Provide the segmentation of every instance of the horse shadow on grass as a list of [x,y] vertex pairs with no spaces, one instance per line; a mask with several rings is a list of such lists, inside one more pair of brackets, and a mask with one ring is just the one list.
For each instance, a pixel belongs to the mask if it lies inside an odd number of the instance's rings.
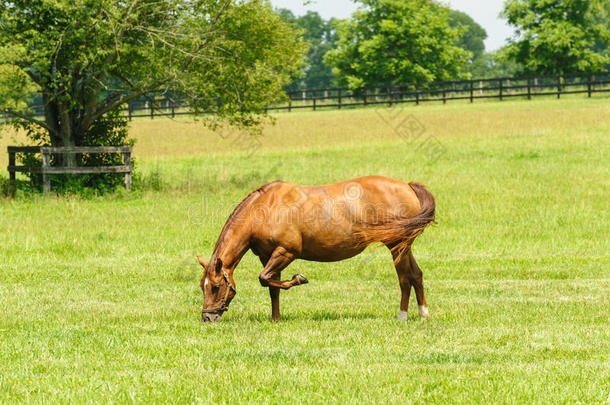
[[[296,312],[289,312],[282,314],[280,322],[295,321],[325,321],[352,320],[356,321],[369,320],[377,320],[396,319],[395,315],[390,316],[384,313],[369,311],[343,311],[321,310],[316,310],[311,312],[300,311]],[[238,322],[244,320],[252,322],[270,322],[270,314],[266,311],[251,313],[244,316],[237,316],[231,319],[226,320],[230,322]]]

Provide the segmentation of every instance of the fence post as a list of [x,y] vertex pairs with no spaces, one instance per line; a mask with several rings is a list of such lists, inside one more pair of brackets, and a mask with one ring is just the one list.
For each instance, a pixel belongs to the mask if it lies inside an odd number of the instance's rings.
[[9,156],[9,185],[10,191],[9,189],[10,194],[14,196],[16,187],[15,183],[16,181],[16,174],[14,170],[15,169],[11,170],[11,167],[16,165],[15,152],[13,152],[9,150],[8,152]]
[[447,101],[446,96],[446,83],[443,83],[442,98],[443,96],[443,104],[446,104]]
[[417,83],[415,86],[416,101],[416,105],[419,105],[420,100],[419,93],[419,86]]
[[123,157],[124,155],[124,165],[129,167],[129,172],[125,172],[125,186],[127,190],[131,189],[132,180],[132,176],[131,169],[132,171],[131,160],[131,151],[127,151],[129,152],[124,152]]
[[561,75],[558,75],[557,80],[557,98],[560,99],[561,91]]
[[293,99],[289,98],[288,105],[288,112],[291,112],[292,110],[292,100]]
[[363,105],[366,106],[367,104],[367,91],[368,90],[364,89],[363,100]]
[[51,188],[49,175],[47,172],[47,168],[51,167],[50,166],[50,153],[43,148],[42,149],[41,153],[42,155],[42,165],[43,189],[44,193],[47,194],[49,193]]
[[469,85],[470,89],[470,103],[473,103],[474,99],[474,81],[472,80],[471,79]]
[[589,74],[588,77],[587,83],[587,87],[588,97],[591,98],[592,94],[592,74]]
[[128,104],[128,118],[130,122],[132,119],[132,104],[130,101]]
[[171,114],[172,118],[175,118],[175,102],[172,98],[170,101],[171,105]]
[[387,87],[387,89],[386,93],[389,98],[389,107],[391,107],[393,103],[393,94],[392,87]]
[[151,100],[150,105],[150,117],[152,121],[154,118],[154,110],[153,103]]
[[338,109],[341,109],[342,105],[342,91],[340,88],[338,91]]
[[316,98],[314,95],[313,100],[313,111],[316,111]]
[[503,99],[503,82],[501,78],[499,81],[499,100],[502,101]]
[[531,100],[531,80],[529,77],[527,80],[527,94],[528,100]]

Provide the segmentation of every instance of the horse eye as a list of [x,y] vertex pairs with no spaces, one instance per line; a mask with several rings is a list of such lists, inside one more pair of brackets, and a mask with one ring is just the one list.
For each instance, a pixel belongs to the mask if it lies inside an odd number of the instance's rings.
[[217,285],[213,285],[212,288],[212,293],[216,294],[216,292],[217,294],[220,288],[220,285],[219,284]]

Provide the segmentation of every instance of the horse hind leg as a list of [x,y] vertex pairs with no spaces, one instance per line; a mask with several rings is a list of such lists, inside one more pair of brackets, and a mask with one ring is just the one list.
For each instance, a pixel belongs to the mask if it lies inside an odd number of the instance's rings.
[[397,253],[393,252],[393,256],[395,261],[395,266],[399,280],[402,295],[401,299],[400,310],[398,317],[399,321],[407,321],[408,307],[410,297],[411,287],[413,287],[415,291],[418,304],[418,311],[421,318],[428,318],[429,314],[424,292],[423,281],[423,274],[413,257],[411,249],[399,256],[398,258]]
[[395,267],[399,281],[400,286],[401,290],[401,294],[400,311],[398,315],[398,320],[402,322],[406,321],[408,317],[408,308],[410,296],[411,289],[412,285],[409,276],[410,264],[405,254],[397,262],[396,260],[397,256],[393,252],[393,256],[395,260]]
[[423,280],[423,273],[414,258],[411,250],[409,250],[408,255],[408,259],[410,263],[410,271],[409,276],[413,285],[416,294],[416,298],[418,303],[419,314],[421,318],[429,318],[429,313],[424,291]]

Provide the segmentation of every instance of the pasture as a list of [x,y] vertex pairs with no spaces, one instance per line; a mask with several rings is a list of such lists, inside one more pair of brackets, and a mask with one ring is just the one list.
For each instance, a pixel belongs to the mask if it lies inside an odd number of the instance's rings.
[[[220,137],[187,120],[135,120],[131,125],[137,171],[132,194],[120,191],[112,195],[46,197],[24,193],[0,201],[0,402],[7,402],[340,403],[608,403],[610,396],[610,99],[569,99],[416,106],[276,115],[278,125],[266,127],[259,143],[230,131]],[[198,285],[201,271],[194,254],[210,255],[222,226],[235,205],[253,189],[276,178],[306,184],[322,184],[371,174],[425,183],[436,197],[438,225],[428,228],[415,244],[414,253],[423,271],[431,319],[420,321],[413,293],[407,323],[396,321],[401,293],[388,251],[373,247],[351,260],[335,263],[294,262],[282,275],[305,274],[311,283],[281,293],[282,322],[271,323],[268,291],[258,285],[259,261],[249,252],[235,272],[238,294],[220,324],[201,324],[202,295]],[[21,141],[20,135],[5,132],[0,140],[0,166],[6,167],[6,145]],[[410,123],[409,136],[395,130],[398,121]]]

